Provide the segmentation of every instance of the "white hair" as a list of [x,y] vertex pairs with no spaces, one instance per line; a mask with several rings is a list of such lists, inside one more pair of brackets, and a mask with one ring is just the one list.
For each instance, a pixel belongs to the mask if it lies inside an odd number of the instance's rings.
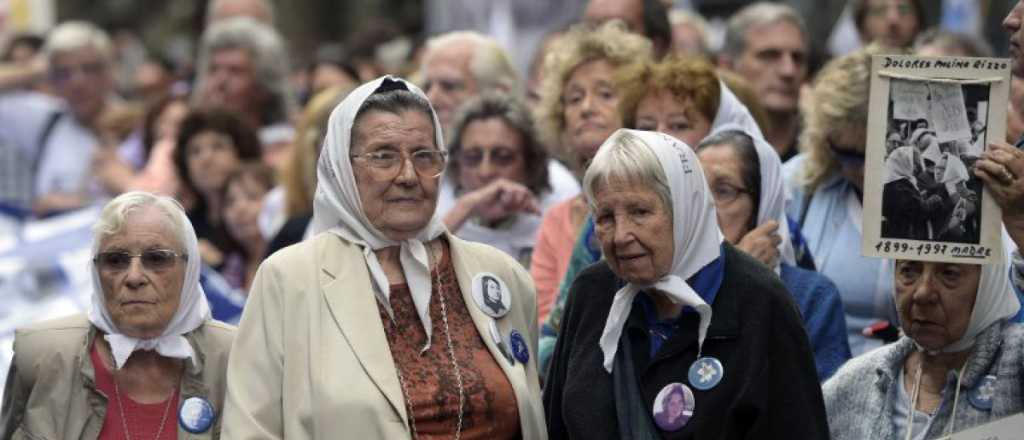
[[628,132],[619,131],[603,143],[588,167],[583,178],[583,190],[591,210],[596,206],[596,193],[598,186],[626,182],[640,184],[648,187],[659,196],[668,211],[672,213],[672,198],[668,180],[660,161],[652,148],[641,138]]
[[[207,24],[212,24],[215,20],[218,10],[224,6],[232,3],[247,2],[262,9],[266,14],[266,20],[259,20],[273,26],[275,19],[275,10],[272,4],[267,0],[210,0],[207,5],[206,16]],[[226,17],[217,17],[220,19],[225,19],[233,16]],[[260,19],[257,17],[248,15],[255,19]]]
[[197,102],[203,90],[211,55],[215,52],[227,49],[243,49],[249,53],[255,66],[257,80],[262,88],[270,95],[271,101],[264,111],[261,123],[265,124],[286,121],[293,112],[296,105],[288,82],[289,64],[287,53],[281,35],[272,27],[249,17],[232,17],[212,24],[203,34],[197,70],[197,77],[193,95],[193,103]]
[[90,48],[98,52],[105,62],[110,64],[114,58],[112,44],[106,32],[90,23],[82,21],[67,21],[54,28],[48,35],[42,50],[47,60],[52,62],[55,55],[59,53],[72,51],[84,48]]
[[452,31],[432,38],[427,41],[423,65],[427,64],[432,55],[438,50],[451,45],[467,43],[473,45],[472,56],[469,64],[471,73],[478,84],[481,92],[497,90],[513,95],[518,96],[520,91],[520,81],[516,71],[506,51],[495,39],[473,31]]
[[131,191],[120,195],[108,202],[101,211],[99,219],[93,227],[93,231],[99,243],[105,238],[120,233],[126,225],[128,215],[135,211],[145,208],[152,207],[164,214],[181,250],[185,250],[189,241],[185,235],[189,229],[184,223],[188,221],[182,206],[173,198],[140,191]]

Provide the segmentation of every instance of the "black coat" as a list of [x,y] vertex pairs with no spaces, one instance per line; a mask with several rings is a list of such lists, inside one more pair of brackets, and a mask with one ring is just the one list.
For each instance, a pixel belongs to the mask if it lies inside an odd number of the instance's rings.
[[[696,403],[694,414],[685,427],[675,432],[660,432],[665,439],[829,439],[829,434],[821,391],[810,346],[797,307],[777,276],[766,267],[731,246],[725,245],[725,277],[712,305],[713,315],[703,348],[703,355],[717,357],[724,364],[724,379],[714,388],[705,392],[692,387]],[[619,280],[603,260],[582,271],[571,287],[562,328],[553,356],[544,393],[544,401],[549,434],[551,439],[620,439],[611,375],[603,367],[603,353],[598,345]],[[645,408],[652,408],[655,397],[666,384],[677,382],[689,385],[687,374],[690,365],[696,359],[698,316],[692,313],[683,313],[681,327],[663,345],[653,360],[649,360],[648,334],[642,308],[634,306],[622,334],[632,342],[634,363]]]

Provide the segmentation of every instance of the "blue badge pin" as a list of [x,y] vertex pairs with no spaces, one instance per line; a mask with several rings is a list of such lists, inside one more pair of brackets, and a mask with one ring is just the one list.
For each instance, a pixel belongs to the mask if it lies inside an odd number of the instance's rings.
[[699,358],[691,364],[688,373],[688,379],[690,384],[695,388],[702,391],[708,390],[718,385],[724,376],[724,368],[721,362],[715,357],[706,356]]
[[205,399],[198,397],[190,397],[183,402],[179,411],[179,422],[183,429],[191,433],[196,434],[205,432],[212,426],[214,418],[214,411],[212,405]]
[[492,320],[489,325],[489,330],[492,340],[492,341],[499,350],[502,355],[511,365],[515,365],[515,359],[508,347],[504,342],[500,334],[500,332],[494,320]]
[[530,357],[528,346],[523,336],[516,330],[512,330],[509,338],[511,351],[518,361],[525,364],[529,361]]
[[993,405],[993,399],[995,392],[995,387],[997,378],[993,375],[987,375],[979,381],[979,382],[969,394],[969,401],[971,405],[980,410],[987,411],[991,410]]

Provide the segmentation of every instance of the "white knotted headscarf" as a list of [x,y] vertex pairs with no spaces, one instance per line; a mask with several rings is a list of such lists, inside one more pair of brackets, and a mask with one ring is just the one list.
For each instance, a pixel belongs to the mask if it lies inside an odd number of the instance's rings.
[[[160,337],[149,339],[141,339],[124,335],[113,322],[104,303],[104,292],[96,265],[92,264],[91,271],[93,286],[92,305],[88,315],[89,321],[100,330],[105,333],[104,338],[109,342],[117,370],[122,368],[132,353],[138,350],[154,350],[161,355],[172,358],[189,359],[195,364],[195,351],[183,335],[192,331],[211,319],[211,314],[205,293],[199,282],[201,260],[196,236],[193,228],[184,211],[172,199],[136,191],[123,194],[110,201],[101,212],[101,218],[107,217],[113,210],[128,204],[134,207],[128,209],[126,219],[130,219],[132,210],[146,208],[161,209],[152,203],[159,198],[168,200],[163,206],[174,206],[173,212],[167,214],[177,216],[174,220],[181,225],[183,235],[180,240],[187,255],[186,268],[178,308]],[[93,238],[92,254],[96,255],[100,251],[101,240],[105,237],[98,233]]]
[[887,174],[883,183],[887,184],[902,179],[907,179],[917,190],[917,182],[915,172],[916,168],[915,157],[915,147],[904,146],[896,149],[891,152],[886,160]]
[[[611,372],[623,328],[631,310],[635,296],[642,290],[653,289],[663,293],[673,302],[694,308],[700,315],[698,343],[701,347],[713,314],[710,307],[685,281],[720,256],[723,237],[718,226],[714,202],[698,160],[691,148],[684,143],[666,134],[646,131],[620,129],[606,140],[595,157],[595,162],[601,161],[600,156],[607,154],[611,145],[622,144],[630,148],[648,148],[656,155],[666,177],[671,194],[674,250],[671,267],[666,275],[652,284],[640,285],[629,283],[616,292],[599,344],[604,354],[604,368]],[[585,176],[584,183],[588,184],[589,180]]]
[[[428,101],[424,93],[414,85],[399,78],[385,76],[360,86],[351,92],[331,113],[327,131],[317,168],[318,183],[314,198],[314,215],[310,226],[312,234],[328,231],[361,247],[372,281],[377,299],[393,320],[393,313],[389,299],[389,282],[374,250],[400,245],[400,260],[414,304],[426,334],[426,344],[423,349],[429,348],[431,342],[432,324],[429,312],[429,304],[432,289],[428,253],[425,244],[441,235],[446,230],[436,210],[425,227],[412,239],[397,241],[388,238],[369,222],[363,209],[350,158],[353,123],[361,105],[383,85],[390,90],[403,88]],[[443,151],[445,147],[442,136],[442,128],[431,106],[431,115],[437,148]]]
[[[760,225],[770,220],[777,220],[778,230],[781,240],[778,246],[782,262],[796,266],[796,260],[785,212],[786,201],[788,197],[783,179],[782,164],[777,152],[764,138],[762,132],[747,108],[724,83],[720,83],[720,99],[719,108],[712,125],[710,136],[725,131],[735,130],[743,132],[752,138],[758,158],[760,175],[760,194],[756,224]],[[776,266],[775,270],[777,274],[780,268]]]

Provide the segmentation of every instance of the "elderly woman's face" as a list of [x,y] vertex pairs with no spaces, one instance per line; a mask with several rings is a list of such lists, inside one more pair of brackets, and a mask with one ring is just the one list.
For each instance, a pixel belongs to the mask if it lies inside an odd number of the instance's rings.
[[[179,307],[186,266],[184,259],[176,258],[171,266],[162,269],[146,268],[140,258],[132,258],[128,269],[119,270],[97,267],[106,309],[117,329],[125,335],[137,338],[151,338],[160,336]],[[125,252],[136,255],[148,250],[163,249],[185,254],[168,217],[157,208],[147,207],[129,212],[122,230],[101,240],[99,252]]]
[[403,240],[415,237],[429,222],[434,212],[438,190],[438,177],[417,171],[416,159],[412,155],[424,151],[437,151],[433,123],[423,112],[411,110],[398,114],[376,111],[363,115],[353,129],[355,141],[350,154],[362,156],[373,153],[398,154],[401,158],[400,163],[390,168],[375,167],[369,160],[353,158],[352,163],[355,179],[364,213],[371,224],[391,240]]
[[618,110],[619,96],[614,85],[614,66],[606,60],[600,59],[581,64],[570,75],[563,92],[562,100],[564,108],[565,137],[581,164],[593,158],[601,144],[616,130],[623,126]]
[[674,248],[672,214],[657,193],[646,185],[629,182],[616,182],[607,184],[599,184],[594,194],[596,205],[594,209],[595,231],[605,258],[613,272],[626,281],[634,283],[649,283],[661,278],[670,271]]
[[471,191],[481,188],[498,179],[505,179],[526,185],[527,175],[523,136],[501,118],[488,118],[471,122],[464,127],[459,154],[459,183],[464,190]]
[[981,266],[976,265],[898,260],[895,267],[895,297],[897,308],[904,332],[924,348],[932,350],[940,349],[957,341],[966,332],[974,306],[980,279]]
[[662,90],[648,93],[637,105],[635,127],[640,130],[658,131],[672,136],[692,146],[696,145],[709,134],[711,125],[710,121],[696,109],[692,100],[688,98],[680,99],[670,92]]
[[739,156],[731,145],[721,144],[708,146],[699,151],[698,156],[710,189],[714,198],[719,225],[726,240],[732,244],[737,244],[748,231],[754,209],[755,202],[750,194],[750,190],[744,183],[742,172],[743,168]]

